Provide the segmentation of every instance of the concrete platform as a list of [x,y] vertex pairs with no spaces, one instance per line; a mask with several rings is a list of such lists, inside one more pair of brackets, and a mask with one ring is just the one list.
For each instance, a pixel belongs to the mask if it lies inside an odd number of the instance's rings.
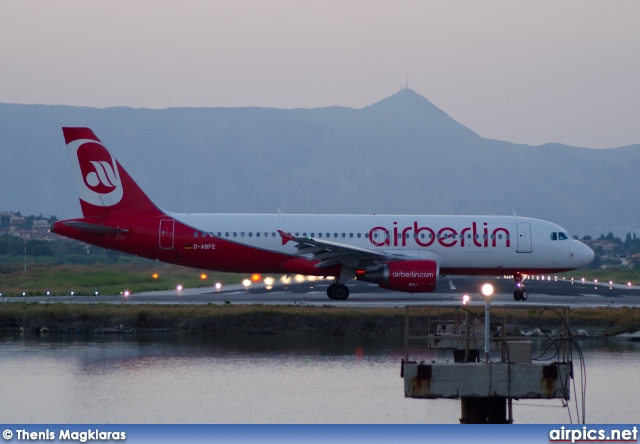
[[537,364],[518,364],[498,363],[494,364],[478,363],[444,363],[424,364],[404,362],[403,369],[405,397],[431,399],[446,398],[451,399],[475,397],[497,397],[519,399],[547,399],[562,398],[566,400],[570,399],[570,377],[571,365],[567,363]]

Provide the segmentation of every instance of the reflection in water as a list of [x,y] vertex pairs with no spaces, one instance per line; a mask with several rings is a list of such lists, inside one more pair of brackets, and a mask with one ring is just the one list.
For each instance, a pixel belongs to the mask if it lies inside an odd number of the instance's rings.
[[[244,335],[220,335],[137,334],[120,336],[12,335],[0,336],[0,390],[3,395],[0,417],[7,423],[370,423],[457,423],[460,412],[459,400],[412,400],[403,398],[403,381],[400,377],[400,360],[404,356],[403,339],[365,336],[326,336],[314,334]],[[630,423],[638,420],[633,407],[640,394],[633,376],[640,363],[640,343],[620,340],[590,340],[581,342],[587,363],[587,421],[593,423]],[[517,423],[546,423],[569,422],[568,413],[559,400],[545,401],[514,402],[514,416]],[[427,361],[449,359],[451,351],[417,349],[411,355]],[[534,344],[535,349],[542,350],[543,344]]]

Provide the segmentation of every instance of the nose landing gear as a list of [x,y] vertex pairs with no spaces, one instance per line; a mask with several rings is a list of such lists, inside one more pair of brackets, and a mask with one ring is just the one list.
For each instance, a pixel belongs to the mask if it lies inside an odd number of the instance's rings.
[[523,276],[519,273],[514,274],[514,280],[516,287],[513,294],[514,300],[519,301],[526,301],[528,298],[528,294],[524,287],[523,280]]

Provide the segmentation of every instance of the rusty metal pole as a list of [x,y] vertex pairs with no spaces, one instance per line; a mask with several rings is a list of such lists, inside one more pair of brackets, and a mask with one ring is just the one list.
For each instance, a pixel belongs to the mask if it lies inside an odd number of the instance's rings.
[[[430,327],[431,323],[430,312],[431,307],[429,305],[428,307],[428,311],[427,330],[427,336],[431,335],[431,329]],[[432,348],[431,347],[431,342],[429,338],[427,341],[428,349]]]
[[408,304],[405,308],[405,362],[409,360],[408,355],[409,357],[409,307]]

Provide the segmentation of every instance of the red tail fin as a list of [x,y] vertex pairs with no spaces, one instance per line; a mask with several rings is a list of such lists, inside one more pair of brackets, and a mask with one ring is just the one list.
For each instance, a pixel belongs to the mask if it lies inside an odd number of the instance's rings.
[[104,216],[114,214],[122,215],[129,213],[157,215],[162,213],[151,201],[128,174],[89,128],[74,128],[64,127],[63,131],[78,189],[83,216],[87,217]]

